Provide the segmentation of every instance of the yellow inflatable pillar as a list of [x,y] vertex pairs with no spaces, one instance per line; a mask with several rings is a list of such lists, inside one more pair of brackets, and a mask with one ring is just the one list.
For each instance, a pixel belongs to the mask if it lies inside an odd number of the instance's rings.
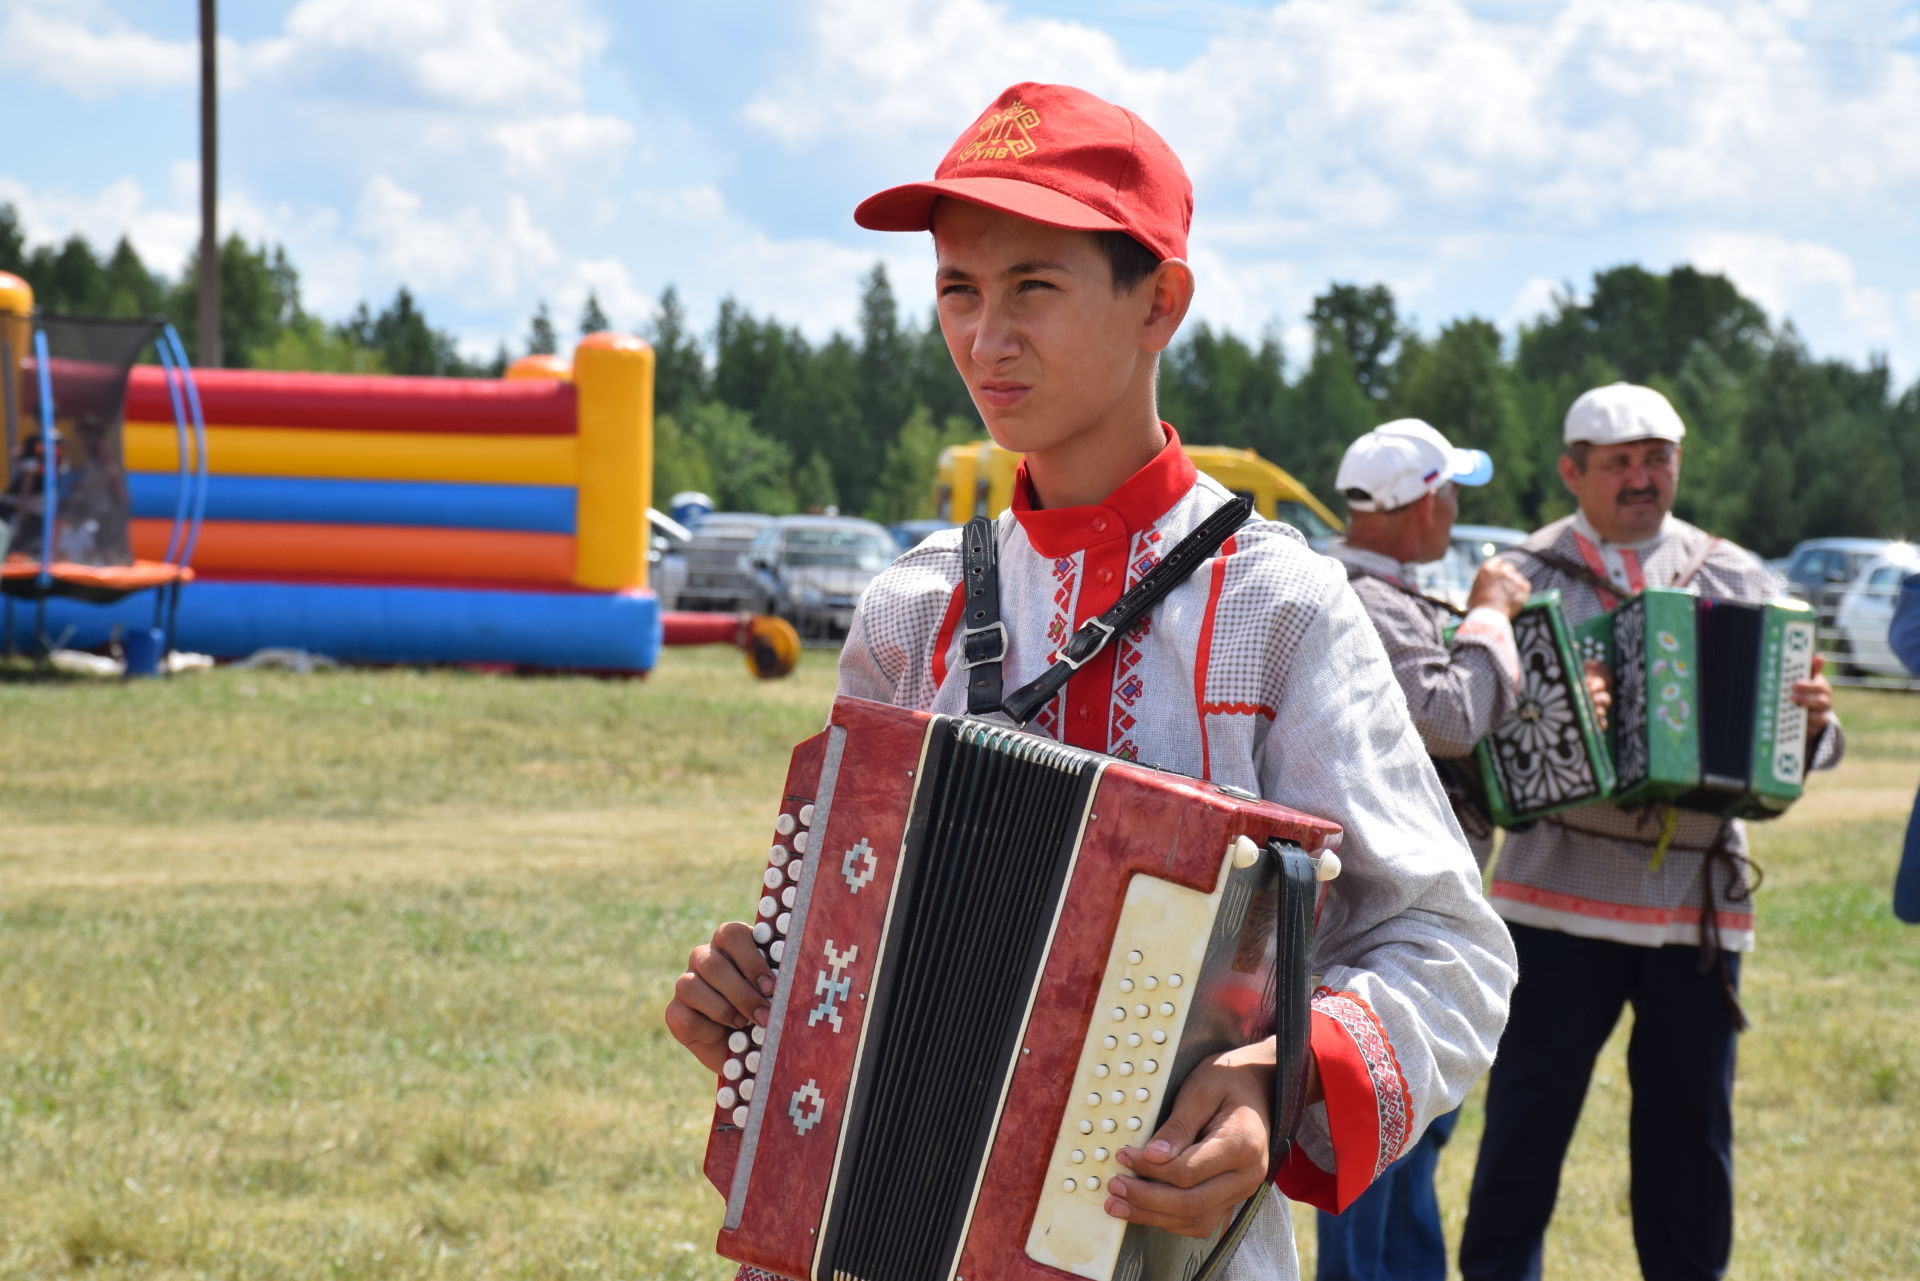
[[[26,432],[37,430],[37,425],[20,422],[22,369],[31,356],[33,295],[31,288],[21,277],[0,271],[0,376],[6,380],[0,388],[0,412],[5,414],[4,432],[18,445]],[[8,479],[10,460],[4,447],[0,447],[0,486]],[[0,435],[0,446],[4,446],[7,435]]]
[[639,338],[599,332],[583,339],[575,351],[572,373],[578,396],[578,460],[575,583],[599,591],[645,587],[650,534],[647,513],[651,501],[654,352]]
[[530,380],[547,379],[564,381],[570,378],[571,372],[567,362],[555,355],[529,355],[515,360],[508,366],[503,375],[505,380]]

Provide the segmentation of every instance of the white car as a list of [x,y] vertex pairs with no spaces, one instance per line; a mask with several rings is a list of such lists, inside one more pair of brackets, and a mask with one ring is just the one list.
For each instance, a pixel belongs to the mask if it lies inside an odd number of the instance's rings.
[[1904,677],[1909,673],[1888,644],[1888,632],[1903,580],[1911,574],[1920,573],[1920,547],[1898,542],[1863,567],[1840,596],[1834,618],[1837,661],[1842,671]]

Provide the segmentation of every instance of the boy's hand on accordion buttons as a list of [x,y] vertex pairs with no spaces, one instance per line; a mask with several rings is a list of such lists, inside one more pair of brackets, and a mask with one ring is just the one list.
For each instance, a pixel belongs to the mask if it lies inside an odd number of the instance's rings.
[[1233,1209],[1256,1191],[1267,1176],[1270,1156],[1268,1137],[1274,1074],[1274,1042],[1218,1054],[1196,1066],[1181,1086],[1168,1117],[1144,1148],[1123,1148],[1116,1157],[1132,1174],[1111,1179],[1106,1209],[1114,1217],[1192,1237],[1210,1236]]
[[1822,655],[1816,653],[1812,660],[1811,672],[1807,679],[1794,682],[1789,693],[1791,701],[1807,710],[1807,742],[1809,746],[1820,737],[1830,720],[1832,707],[1832,686],[1823,673],[1825,663]]
[[1595,710],[1599,729],[1604,732],[1608,727],[1611,700],[1609,671],[1604,663],[1588,660],[1583,663],[1584,679]]
[[772,1011],[768,1000],[774,991],[773,974],[753,940],[751,927],[741,922],[727,922],[716,931],[711,942],[695,948],[689,957],[688,970],[677,980],[674,997],[664,1012],[668,1031],[710,1069],[718,1074],[729,1055],[727,1043],[730,1033],[757,1024],[765,1026]]

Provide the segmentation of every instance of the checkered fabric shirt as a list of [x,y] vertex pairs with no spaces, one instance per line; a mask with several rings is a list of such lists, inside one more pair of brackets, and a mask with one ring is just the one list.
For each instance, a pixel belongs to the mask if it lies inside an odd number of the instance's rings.
[[[1450,771],[1472,777],[1474,746],[1515,711],[1521,686],[1519,659],[1510,620],[1499,610],[1480,606],[1461,618],[1445,605],[1418,593],[1413,567],[1338,540],[1328,553],[1347,567],[1352,586],[1382,640],[1415,727],[1430,756],[1443,763],[1441,775],[1477,863],[1484,867],[1492,851],[1492,829],[1481,802],[1447,776]],[[1446,642],[1446,627],[1459,622],[1452,647]]]
[[[1677,809],[1669,852],[1654,864],[1666,806],[1625,808],[1605,802],[1577,807],[1507,835],[1495,868],[1489,897],[1507,921],[1646,946],[1700,941],[1705,864],[1724,820],[1710,814]],[[1612,593],[1520,554],[1509,553],[1537,592],[1558,588],[1567,622],[1577,625],[1645,587],[1676,586],[1693,569],[1688,586],[1705,596],[1752,602],[1773,597],[1772,577],[1749,552],[1670,516],[1657,537],[1635,544],[1609,544],[1577,513],[1537,532],[1523,547],[1548,549],[1618,586]],[[1744,825],[1735,821],[1729,836],[1730,865],[1717,868],[1712,879],[1713,908],[1721,947],[1742,952],[1753,946],[1754,918]],[[1844,752],[1844,737],[1836,719],[1814,747],[1811,769],[1832,769]]]
[[[1249,790],[1344,825],[1343,874],[1331,884],[1318,927],[1312,1046],[1328,1098],[1302,1122],[1301,1141],[1275,1178],[1284,1193],[1334,1211],[1348,1204],[1439,1115],[1453,1108],[1491,1062],[1515,974],[1511,941],[1481,895],[1480,881],[1378,638],[1335,562],[1312,553],[1290,527],[1254,520],[1162,601],[1148,619],[1083,666],[1028,727],[1059,740]],[[1023,474],[1013,508],[996,522],[1003,617],[1008,631],[1005,688],[1014,689],[1040,675],[1077,625],[1101,612],[1231,494],[1193,468],[1170,431],[1163,453],[1097,506],[1033,511]],[[867,590],[841,658],[840,693],[950,714],[966,710],[966,677],[959,656],[962,563],[958,530],[933,536],[895,562]],[[1297,1268],[1287,1210],[1276,1197],[1262,1210],[1228,1272],[1233,1281],[1295,1277]]]

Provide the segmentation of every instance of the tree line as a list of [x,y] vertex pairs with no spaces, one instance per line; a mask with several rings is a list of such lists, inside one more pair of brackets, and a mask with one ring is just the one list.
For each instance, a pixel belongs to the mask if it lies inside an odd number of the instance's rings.
[[[1191,442],[1252,448],[1292,472],[1338,511],[1333,478],[1346,444],[1379,422],[1410,415],[1431,422],[1459,444],[1488,450],[1497,465],[1492,484],[1462,494],[1461,520],[1531,529],[1572,509],[1555,470],[1564,410],[1583,389],[1619,379],[1654,385],[1671,398],[1689,425],[1677,513],[1764,555],[1779,555],[1804,536],[1910,536],[1920,505],[1920,382],[1898,389],[1883,356],[1861,365],[1813,356],[1790,324],[1776,326],[1724,277],[1683,266],[1661,273],[1628,264],[1597,272],[1584,298],[1567,289],[1511,342],[1484,318],[1454,319],[1428,335],[1406,321],[1387,286],[1335,283],[1312,301],[1312,351],[1296,371],[1272,331],[1256,342],[1197,323],[1162,357],[1160,411]],[[980,423],[948,356],[931,308],[914,320],[878,264],[864,280],[857,332],[809,341],[798,328],[724,300],[711,330],[699,331],[670,285],[649,318],[610,318],[590,294],[575,329],[586,334],[634,320],[656,351],[656,494],[702,489],[722,508],[780,513],[831,506],[889,521],[930,514],[936,458],[946,444],[980,438]],[[325,321],[302,307],[298,272],[282,248],[233,238],[221,245],[222,345],[228,366],[450,376],[497,376],[515,355],[559,351],[561,329],[541,302],[517,351],[503,344],[489,361],[465,358],[450,333],[434,328],[406,287],[378,311],[363,302],[343,321]],[[0,268],[25,277],[44,309],[75,314],[168,316],[193,354],[197,272],[191,261],[173,281],[148,269],[124,237],[105,255],[76,235],[59,244],[29,245],[14,208],[0,204]]]

